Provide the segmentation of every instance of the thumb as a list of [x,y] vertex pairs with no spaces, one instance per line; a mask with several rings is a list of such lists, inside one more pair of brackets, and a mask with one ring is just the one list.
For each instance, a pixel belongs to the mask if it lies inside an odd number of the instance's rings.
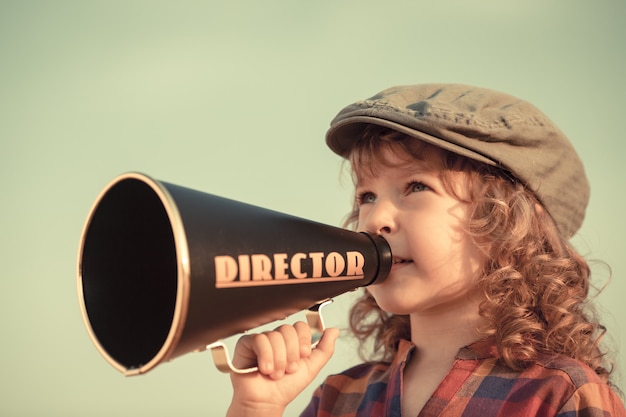
[[339,330],[335,328],[326,328],[324,331],[315,349],[313,349],[309,358],[312,371],[319,372],[322,368],[330,359],[334,352],[335,347],[335,343],[339,336]]

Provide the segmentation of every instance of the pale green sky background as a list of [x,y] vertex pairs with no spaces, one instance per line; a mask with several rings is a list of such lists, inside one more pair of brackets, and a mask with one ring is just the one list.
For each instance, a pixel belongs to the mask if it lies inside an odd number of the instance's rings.
[[[502,90],[527,99],[543,109],[571,138],[585,162],[592,185],[592,198],[585,225],[573,241],[586,256],[606,261],[613,269],[613,281],[598,300],[614,344],[622,347],[618,366],[622,374],[626,369],[626,259],[624,253],[624,119],[626,88],[626,1],[606,0],[346,1],[70,1],[0,0],[0,166],[2,189],[0,252],[4,269],[0,283],[0,416],[220,416],[229,404],[230,379],[214,370],[209,353],[187,355],[139,377],[125,378],[100,357],[84,329],[76,295],[75,263],[80,233],[91,204],[108,181],[125,171],[141,171],[160,179],[334,225],[340,224],[351,198],[349,180],[339,181],[340,160],[324,146],[323,136],[331,118],[342,106],[392,85],[433,81],[469,83]],[[336,372],[356,363],[351,341],[341,340],[336,356],[322,373]],[[330,325],[343,326],[348,299],[340,297],[331,309]],[[313,385],[287,412],[292,417],[307,403]],[[594,266],[596,284],[601,285],[608,275],[602,267]]]

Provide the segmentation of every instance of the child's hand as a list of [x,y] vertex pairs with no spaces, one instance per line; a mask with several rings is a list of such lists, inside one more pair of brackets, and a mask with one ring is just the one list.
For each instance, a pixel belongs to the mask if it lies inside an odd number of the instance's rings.
[[285,408],[317,375],[330,358],[334,351],[334,345],[339,333],[337,329],[326,329],[316,348],[311,348],[311,331],[309,326],[303,322],[297,322],[293,326],[283,325],[273,331],[243,336],[238,342],[234,352],[233,365],[238,368],[257,366],[260,371],[249,374],[230,373],[234,392],[232,402],[227,415],[240,417],[245,415],[264,416],[281,416]]

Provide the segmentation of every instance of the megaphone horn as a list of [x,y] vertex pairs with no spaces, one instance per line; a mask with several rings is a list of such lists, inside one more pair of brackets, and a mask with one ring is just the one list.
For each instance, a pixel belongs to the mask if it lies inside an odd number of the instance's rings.
[[161,363],[190,352],[204,350],[209,345],[219,348],[219,340],[286,317],[356,288],[382,282],[388,274],[392,263],[391,249],[381,236],[345,230],[156,180],[139,173],[128,173],[117,177],[100,193],[89,214],[81,236],[78,258],[78,291],[82,315],[90,336],[99,351],[110,364],[127,376],[145,373]]

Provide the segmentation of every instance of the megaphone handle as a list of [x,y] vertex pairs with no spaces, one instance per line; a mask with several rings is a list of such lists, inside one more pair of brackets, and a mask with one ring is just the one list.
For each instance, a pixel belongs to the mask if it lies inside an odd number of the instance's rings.
[[306,319],[311,329],[312,333],[312,339],[313,341],[312,348],[316,347],[325,329],[324,321],[321,312],[324,307],[333,302],[333,299],[328,299],[311,307],[307,309],[305,313]]
[[[253,367],[241,369],[236,367],[232,364],[228,350],[224,343],[220,339],[206,347],[211,350],[214,363],[217,369],[224,373],[229,373],[246,374],[259,371],[257,366]],[[325,329],[323,318],[321,312],[325,306],[333,302],[333,299],[328,299],[309,308],[305,313],[307,321],[312,331],[312,335],[314,342],[312,348],[316,347],[321,336]]]

